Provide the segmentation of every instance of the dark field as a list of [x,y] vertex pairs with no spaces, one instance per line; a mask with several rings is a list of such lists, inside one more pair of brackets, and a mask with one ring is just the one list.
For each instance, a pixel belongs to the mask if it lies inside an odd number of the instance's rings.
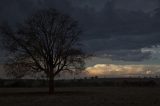
[[45,88],[0,88],[0,106],[160,106],[160,88],[158,87],[152,87],[154,88],[148,87],[69,87],[67,88],[57,88],[54,96],[49,96],[47,93],[47,89]]

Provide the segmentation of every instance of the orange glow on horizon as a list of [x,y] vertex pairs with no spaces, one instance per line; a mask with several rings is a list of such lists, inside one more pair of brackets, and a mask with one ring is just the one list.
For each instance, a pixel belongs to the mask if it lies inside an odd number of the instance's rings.
[[110,76],[114,75],[112,76],[127,75],[148,75],[153,74],[159,70],[160,68],[160,66],[156,65],[152,66],[144,65],[121,65],[105,64],[99,64],[95,65],[96,66],[86,68],[86,70],[88,74],[88,76]]

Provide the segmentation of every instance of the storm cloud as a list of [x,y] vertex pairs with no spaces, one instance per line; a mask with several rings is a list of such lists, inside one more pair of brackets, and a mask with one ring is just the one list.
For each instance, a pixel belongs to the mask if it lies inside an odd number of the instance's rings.
[[133,61],[142,61],[150,58],[152,54],[151,52],[142,52],[142,49],[147,47],[152,49],[152,46],[156,46],[160,44],[160,35],[159,37],[160,32],[159,27],[160,29],[160,8],[159,10],[160,5],[159,0],[100,0],[70,0],[14,0],[0,0],[0,20],[1,22],[5,20],[9,22],[14,25],[19,22],[22,22],[27,17],[34,12],[39,9],[46,8],[55,8],[62,12],[70,14],[78,21],[84,32],[82,38],[81,38],[84,45],[84,48],[87,52],[96,54],[98,56],[103,57],[110,58],[114,60]]

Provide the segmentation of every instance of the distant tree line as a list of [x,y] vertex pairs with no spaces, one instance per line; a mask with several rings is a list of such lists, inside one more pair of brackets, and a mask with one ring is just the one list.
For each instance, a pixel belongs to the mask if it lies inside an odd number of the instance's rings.
[[[80,79],[64,80],[56,80],[55,82],[55,86],[58,87],[155,87],[160,86],[160,79],[148,78],[135,78],[131,79],[119,78],[116,79],[112,78],[99,78],[95,79]],[[35,80],[31,79],[9,80],[0,79],[0,87],[32,87],[48,87],[48,81],[46,80]]]

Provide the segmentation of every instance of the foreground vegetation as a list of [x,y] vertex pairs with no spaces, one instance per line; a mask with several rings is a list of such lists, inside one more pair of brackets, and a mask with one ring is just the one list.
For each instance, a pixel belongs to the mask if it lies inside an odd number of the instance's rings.
[[57,88],[56,91],[56,95],[52,96],[47,95],[47,88],[1,88],[0,91],[0,106],[90,106],[88,105],[97,106],[125,106],[160,106],[160,88],[158,87],[150,88],[152,87],[67,87],[65,88]]

